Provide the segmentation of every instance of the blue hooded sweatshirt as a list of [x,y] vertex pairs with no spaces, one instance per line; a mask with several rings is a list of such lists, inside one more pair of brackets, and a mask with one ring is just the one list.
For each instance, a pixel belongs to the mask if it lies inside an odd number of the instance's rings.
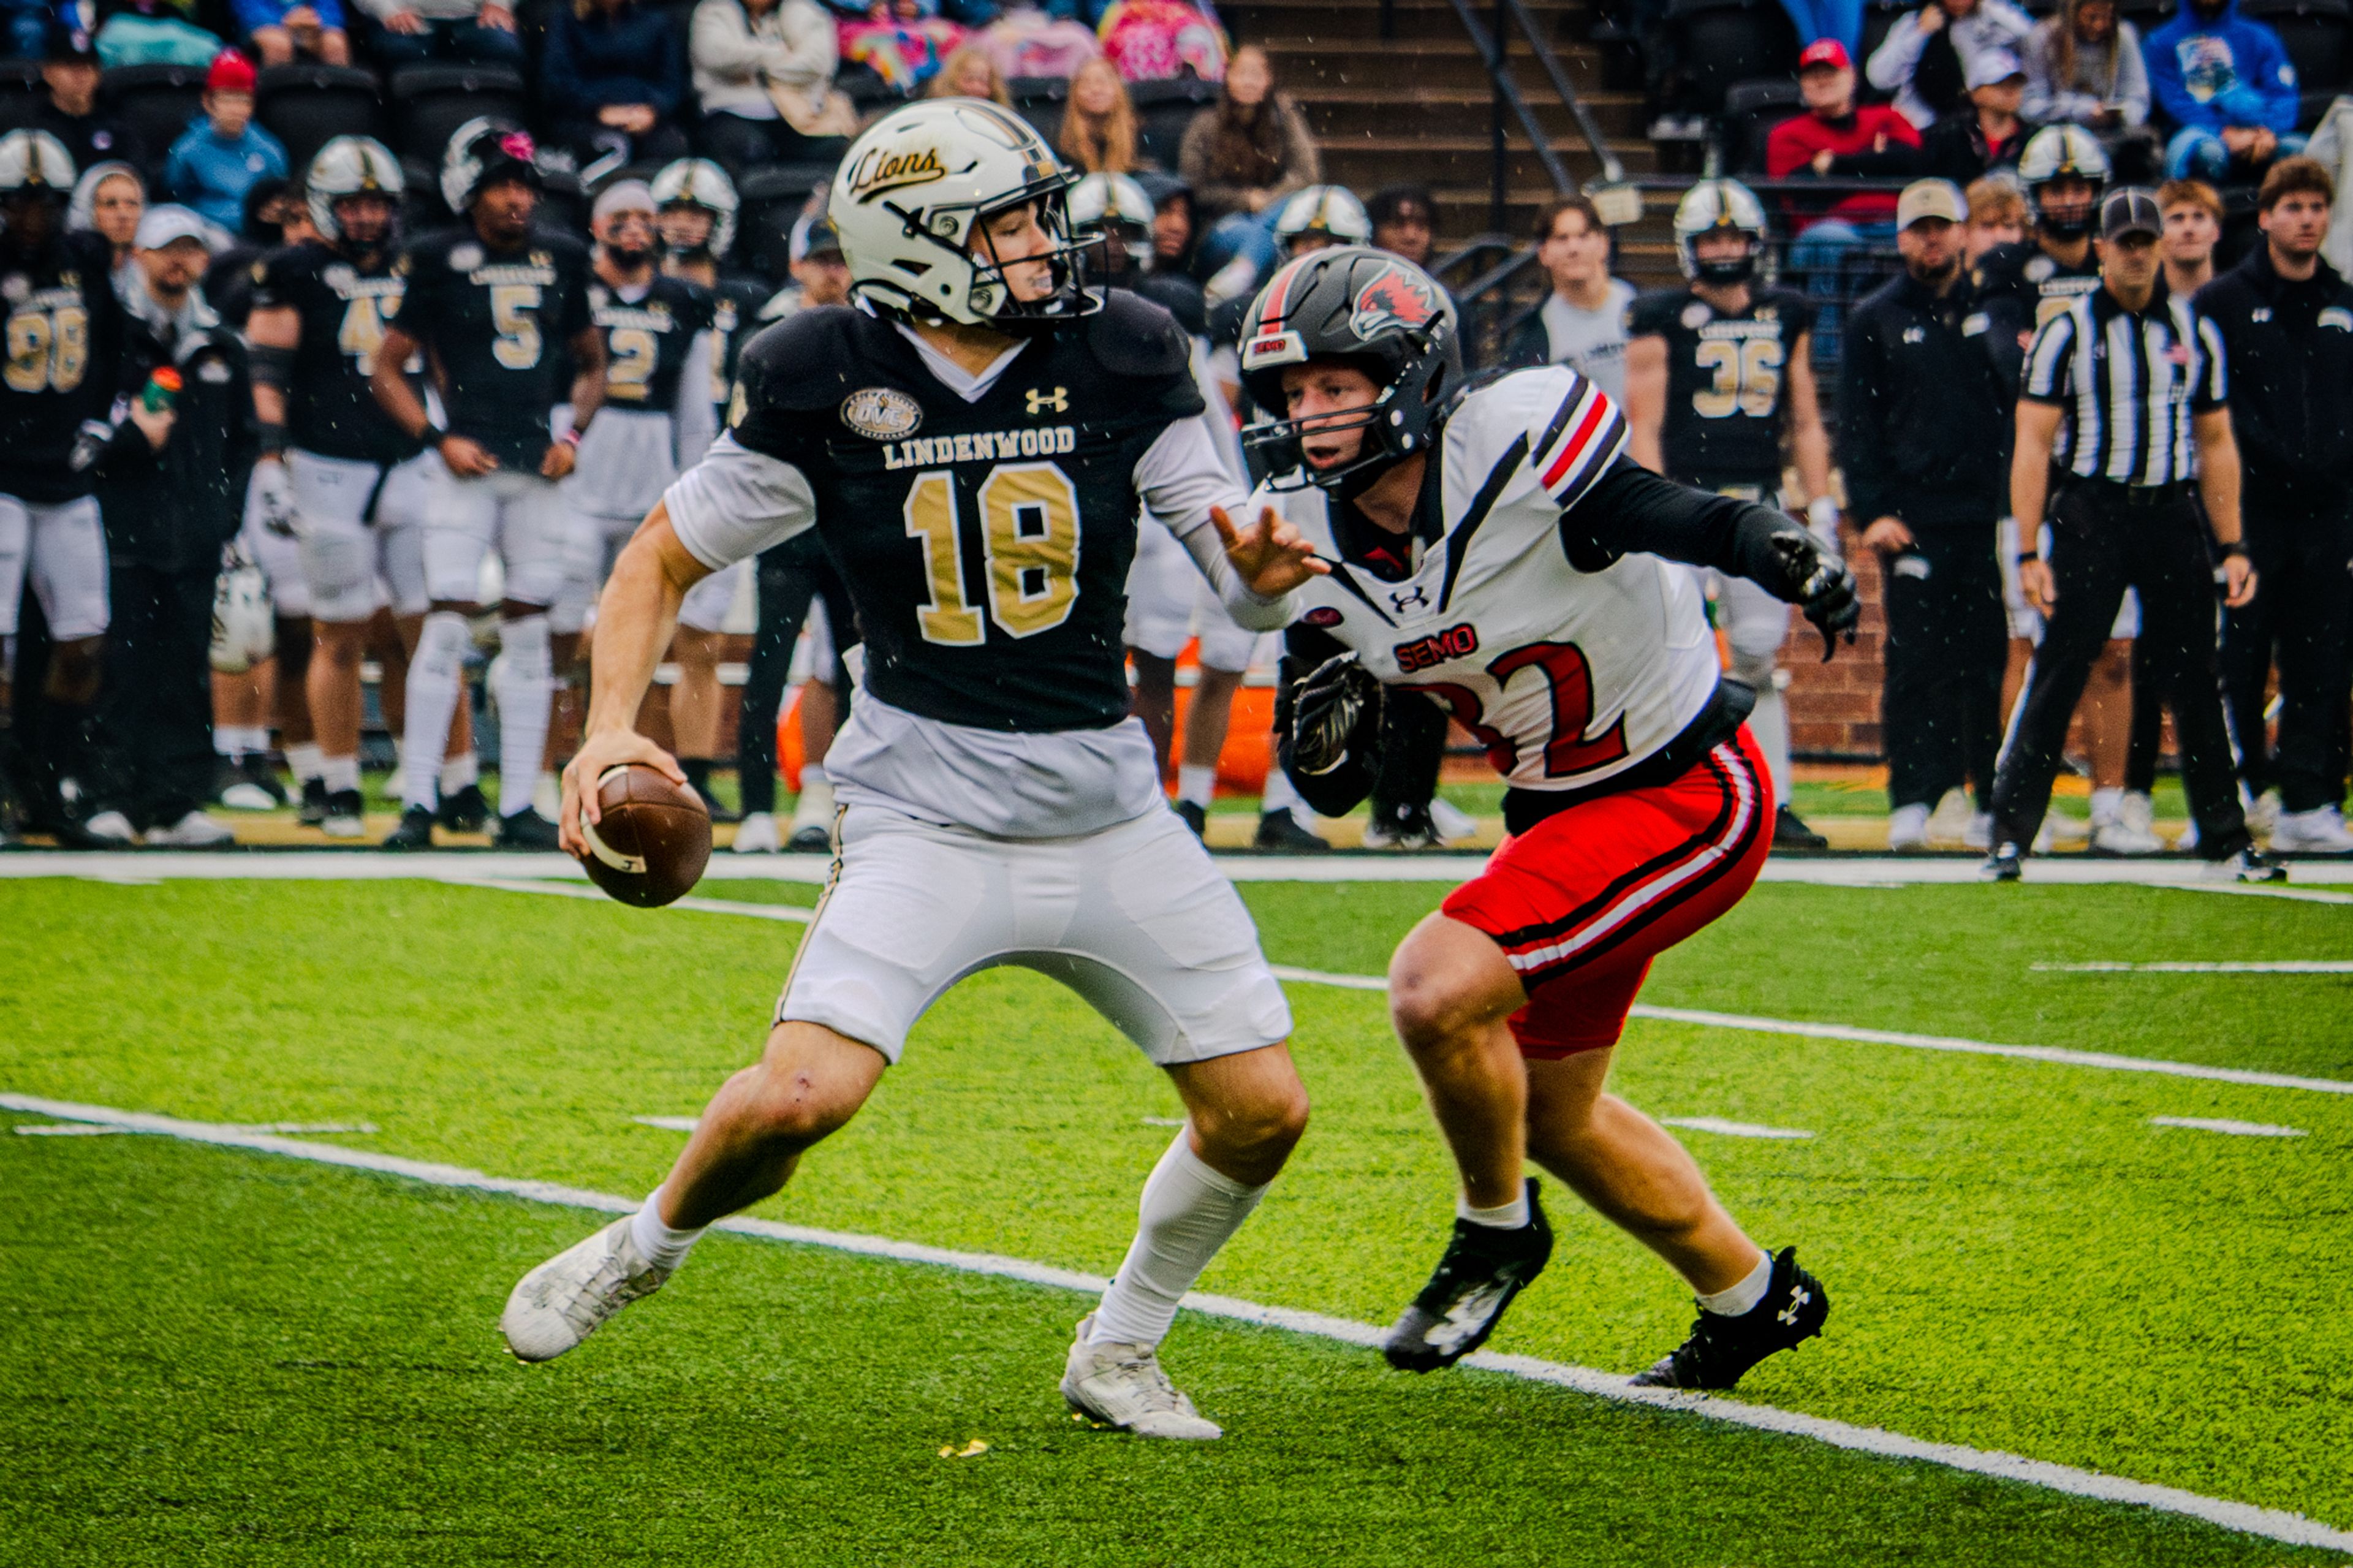
[[2263,23],[2240,17],[2235,0],[2227,0],[2211,20],[2200,16],[2193,5],[2184,4],[2172,19],[2148,36],[2143,49],[2153,94],[2163,112],[2181,127],[2218,132],[2227,127],[2266,128],[2282,136],[2294,132],[2300,110],[2297,75],[2276,34]]

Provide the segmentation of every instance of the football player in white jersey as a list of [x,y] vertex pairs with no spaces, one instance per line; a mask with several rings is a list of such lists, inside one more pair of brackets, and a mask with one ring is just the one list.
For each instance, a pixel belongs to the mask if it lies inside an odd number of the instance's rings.
[[501,1321],[514,1353],[539,1361],[565,1352],[618,1309],[663,1284],[704,1226],[780,1189],[807,1152],[857,1112],[933,1000],[966,973],[1012,963],[1059,977],[1089,999],[1167,1071],[1189,1117],[1145,1184],[1136,1239],[1100,1306],[1078,1325],[1060,1390],[1080,1413],[1147,1436],[1205,1439],[1220,1435],[1170,1383],[1155,1356],[1181,1296],[1255,1205],[1303,1129],[1307,1103],[1285,1047],[1289,1013],[1239,897],[1162,799],[1149,740],[1128,713],[1121,590],[1139,525],[1174,531],[1238,617],[1270,630],[1290,619],[1289,591],[1318,570],[1296,535],[1270,516],[1239,535],[1227,514],[1245,498],[1216,456],[1181,330],[1155,305],[1084,289],[1063,201],[1072,177],[1027,123],[988,101],[951,98],[908,105],[870,127],[840,165],[828,210],[863,305],[807,310],[763,332],[743,352],[728,432],[666,494],[624,551],[597,608],[588,737],[565,774],[562,826],[568,850],[596,853],[596,783],[617,764],[643,763],[683,782],[675,761],[630,729],[686,591],[710,574],[816,528],[839,563],[864,634],[860,693],[828,759],[840,809],[837,872],[801,942],[762,1058],[719,1090],[671,1173],[643,1207],[525,1276]]
[[1566,366],[1524,369],[1462,385],[1455,311],[1429,275],[1385,252],[1352,247],[1318,251],[1279,270],[1246,319],[1240,352],[1252,400],[1282,416],[1245,431],[1272,474],[1250,505],[1279,504],[1330,568],[1294,595],[1303,610],[1287,635],[1283,762],[1311,805],[1336,816],[1368,790],[1384,702],[1435,700],[1482,743],[1505,783],[1506,842],[1398,948],[1388,976],[1392,1019],[1419,1072],[1463,1179],[1452,1241],[1427,1287],[1394,1326],[1386,1351],[1394,1365],[1422,1372],[1451,1364],[1485,1341],[1511,1300],[1546,1264],[1552,1238],[1523,1162],[1532,1157],[1683,1274],[1703,1307],[1691,1339],[1636,1381],[1684,1388],[1728,1388],[1756,1360],[1819,1332],[1828,1301],[1788,1249],[1768,1256],[1725,1215],[1682,1145],[1603,1087],[1614,1047],[1651,959],[1732,907],[1755,879],[1772,840],[1773,784],[1745,720],[1754,694],[1721,673],[1688,563],[1741,577],[1802,608],[1830,641],[1859,618],[1852,576],[1795,521],[1767,507],[1670,482],[1626,457],[1627,422],[1608,395]]

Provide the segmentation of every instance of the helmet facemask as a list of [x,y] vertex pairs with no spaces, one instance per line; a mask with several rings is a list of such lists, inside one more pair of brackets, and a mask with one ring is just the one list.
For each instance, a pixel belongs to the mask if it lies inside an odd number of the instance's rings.
[[[2031,193],[2037,226],[2042,233],[2052,237],[2071,241],[2091,234],[2102,198],[2102,184],[2073,173],[2063,173],[2052,180],[2035,186]],[[2084,194],[2079,201],[2071,199],[2055,205],[2050,198],[2054,186],[2067,181],[2080,186]]]
[[[1399,367],[1377,353],[1335,357],[1364,373],[1380,389],[1373,402],[1357,410],[1267,420],[1246,426],[1240,437],[1246,448],[1262,453],[1270,476],[1267,488],[1282,492],[1314,486],[1349,499],[1362,492],[1397,462],[1425,447],[1424,435],[1448,391],[1445,357],[1428,352]],[[1308,438],[1357,430],[1366,432],[1356,458],[1321,470],[1308,463],[1304,448]],[[1279,372],[1257,374],[1250,395],[1261,406],[1284,407]],[[1259,393],[1271,382],[1274,402],[1269,404]]]
[[[1694,280],[1709,286],[1728,288],[1749,282],[1756,276],[1761,246],[1756,237],[1728,223],[1694,237],[1691,243],[1691,274]],[[1701,256],[1701,241],[1724,233],[1741,234],[1746,243],[1737,258]]]
[[[1050,331],[1102,310],[1103,294],[1086,289],[1086,252],[1101,249],[1105,238],[1100,229],[1076,229],[1069,216],[1067,194],[1075,178],[1057,168],[985,205],[905,208],[884,198],[880,205],[899,218],[906,236],[940,253],[937,261],[899,262],[900,269],[924,274],[939,268],[941,294],[936,303],[928,289],[912,293],[893,281],[854,278],[851,291],[882,309],[917,321],[984,325],[1018,337]],[[1037,223],[1050,240],[1047,250],[1035,254],[997,260],[988,231],[991,220],[1023,207],[1035,208]],[[1050,287],[1042,297],[1027,300],[1018,298],[1012,270],[1037,266],[1048,268]],[[964,272],[963,316],[953,310],[957,271]]]

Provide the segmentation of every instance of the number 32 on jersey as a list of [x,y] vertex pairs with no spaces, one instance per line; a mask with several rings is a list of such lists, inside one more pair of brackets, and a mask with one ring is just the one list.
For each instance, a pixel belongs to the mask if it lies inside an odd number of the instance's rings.
[[[976,496],[987,582],[986,614],[1004,635],[1021,639],[1052,629],[1067,621],[1076,602],[1080,533],[1078,499],[1072,482],[1053,462],[1000,464],[981,482]],[[929,596],[916,616],[923,637],[943,646],[978,646],[987,639],[984,611],[967,598],[960,510],[953,474],[945,469],[919,474],[909,489],[903,509],[907,535],[922,546]]]

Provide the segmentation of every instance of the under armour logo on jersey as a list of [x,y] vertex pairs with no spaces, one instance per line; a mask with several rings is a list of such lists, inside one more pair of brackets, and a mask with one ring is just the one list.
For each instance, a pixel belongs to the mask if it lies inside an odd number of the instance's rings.
[[1789,1305],[1776,1315],[1778,1320],[1786,1325],[1794,1326],[1800,1311],[1812,1299],[1811,1293],[1801,1285],[1792,1285]]
[[1424,587],[1418,585],[1406,592],[1391,591],[1387,595],[1391,600],[1395,610],[1401,614],[1412,608],[1429,608],[1429,603]]
[[1068,388],[1057,385],[1050,394],[1035,388],[1026,391],[1027,412],[1034,417],[1048,411],[1059,414],[1068,413]]

